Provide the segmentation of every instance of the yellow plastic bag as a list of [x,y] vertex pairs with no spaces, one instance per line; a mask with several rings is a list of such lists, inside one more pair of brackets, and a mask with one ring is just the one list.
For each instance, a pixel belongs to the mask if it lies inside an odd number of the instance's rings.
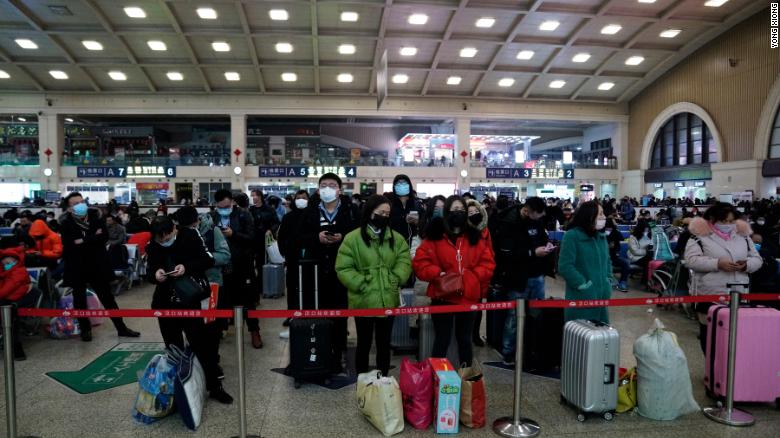
[[362,415],[378,429],[384,436],[391,436],[403,431],[404,427],[403,404],[400,388],[395,378],[391,377],[382,377],[380,371],[375,371],[358,375],[357,394],[358,406]]
[[637,382],[636,380],[637,376],[636,369],[635,367],[628,370],[620,376],[620,383],[618,387],[618,404],[616,412],[621,413],[627,412],[633,410],[637,405]]

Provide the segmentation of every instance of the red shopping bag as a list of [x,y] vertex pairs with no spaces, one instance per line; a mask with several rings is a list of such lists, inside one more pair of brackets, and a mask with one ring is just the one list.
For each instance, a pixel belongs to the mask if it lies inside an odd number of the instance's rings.
[[[219,291],[220,286],[215,283],[210,283],[210,287],[211,291],[209,298],[202,300],[201,305],[202,310],[215,310],[217,307]],[[206,317],[203,321],[207,324],[214,322],[217,319],[214,317]]]
[[459,370],[459,374],[462,380],[461,387],[460,420],[463,425],[470,428],[481,428],[485,426],[486,422],[486,394],[484,378],[483,374],[478,362],[475,361],[471,367],[464,367]]
[[423,361],[419,363],[413,363],[405,358],[402,361],[400,369],[400,387],[403,398],[404,417],[408,423],[417,429],[427,429],[433,421],[433,371],[429,361]]

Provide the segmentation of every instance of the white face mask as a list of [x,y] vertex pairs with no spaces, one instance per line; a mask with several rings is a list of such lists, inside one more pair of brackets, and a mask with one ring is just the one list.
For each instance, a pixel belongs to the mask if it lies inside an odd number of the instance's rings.
[[597,219],[596,222],[596,228],[597,230],[601,230],[605,228],[606,223],[606,219]]
[[333,202],[337,197],[337,191],[335,188],[327,187],[323,187],[325,188],[320,188],[319,193],[322,200],[327,203]]
[[297,199],[296,198],[295,203],[296,208],[301,209],[305,209],[308,205],[308,200],[306,199]]

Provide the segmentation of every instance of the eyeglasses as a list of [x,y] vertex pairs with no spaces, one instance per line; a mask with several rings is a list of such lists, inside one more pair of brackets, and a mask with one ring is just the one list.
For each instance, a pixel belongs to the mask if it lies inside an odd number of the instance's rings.
[[332,183],[330,184],[324,184],[320,185],[320,189],[327,188],[339,189],[337,188],[339,187],[337,183]]

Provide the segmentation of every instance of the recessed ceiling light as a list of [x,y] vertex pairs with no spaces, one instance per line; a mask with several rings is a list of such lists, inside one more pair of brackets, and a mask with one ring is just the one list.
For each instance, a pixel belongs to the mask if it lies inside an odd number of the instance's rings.
[[24,38],[20,38],[15,40],[15,41],[21,48],[26,49],[38,49],[38,45],[36,43],[29,39]]
[[719,7],[728,2],[728,0],[710,0],[706,2],[705,2],[704,6],[711,7]]
[[558,21],[550,20],[542,23],[539,27],[540,30],[545,31],[553,31],[557,29],[560,24]]
[[561,80],[555,80],[551,82],[550,81],[549,87],[552,88],[562,88],[565,86],[566,82],[567,81]]
[[587,62],[590,58],[592,56],[588,53],[577,53],[572,59],[573,62],[578,63],[582,63]]
[[59,70],[53,70],[48,72],[54,78],[58,80],[64,80],[68,79],[68,75],[64,72]]
[[6,71],[2,70],[0,70],[0,79],[9,79],[10,77],[10,76]]
[[409,76],[405,74],[397,74],[392,77],[392,82],[396,84],[405,84],[409,81]]
[[111,78],[112,79],[116,81],[125,81],[127,78],[126,74],[120,71],[109,71],[108,74]]
[[216,11],[212,8],[206,7],[202,7],[204,8],[198,8],[196,11],[198,15],[201,19],[215,20],[218,16]]
[[337,81],[340,83],[351,83],[354,79],[352,74],[346,73],[342,73],[337,76]]
[[610,24],[605,26],[601,29],[601,33],[607,35],[613,35],[619,32],[622,28],[622,26],[618,24]]
[[65,120],[64,118],[65,122],[72,123],[74,122],[74,119],[70,118],[65,118]]
[[357,22],[359,18],[359,14],[356,12],[348,11],[344,11],[346,12],[342,12],[340,16],[340,20],[344,22]]
[[103,46],[100,42],[92,40],[86,40],[82,41],[83,46],[88,50],[93,51],[99,51],[103,50]]
[[286,73],[282,73],[281,77],[284,82],[296,82],[297,80],[297,73],[288,72]]
[[478,51],[476,48],[471,47],[467,47],[460,50],[460,57],[465,58],[471,58],[475,57]]
[[530,50],[523,50],[519,52],[518,53],[516,57],[519,60],[528,60],[532,59],[535,53],[534,51]]
[[449,85],[458,85],[461,83],[462,79],[461,77],[457,76],[452,76],[448,77],[446,82],[448,86]]
[[400,55],[403,56],[415,56],[417,53],[417,48],[413,47],[402,47],[400,50]]
[[171,71],[173,72],[168,72],[167,75],[168,79],[172,81],[182,81],[183,79],[183,75],[179,72]]
[[231,50],[230,46],[227,42],[221,41],[216,41],[212,43],[212,47],[214,51],[219,52],[228,52]]
[[167,46],[164,42],[156,40],[151,40],[147,42],[147,43],[150,49],[154,51],[165,51],[167,50]]
[[269,10],[269,16],[271,20],[278,21],[285,21],[289,19],[289,14],[286,10],[282,9],[271,9],[273,10]]
[[510,87],[515,84],[515,79],[511,78],[503,78],[499,80],[498,85],[501,87]]
[[428,21],[428,17],[426,14],[422,14],[418,13],[419,14],[413,14],[408,17],[408,23],[414,25],[425,25]]
[[496,20],[495,18],[487,17],[483,17],[478,19],[475,23],[476,27],[483,28],[490,28],[494,25]]
[[657,1],[655,0],[638,0],[639,3],[645,3],[649,4],[654,3]]
[[681,33],[681,30],[677,29],[669,29],[662,31],[659,35],[660,37],[665,38],[674,38]]
[[146,14],[144,10],[142,8],[138,7],[126,7],[125,6],[124,11],[127,16],[131,18],[146,18]]
[[635,66],[640,64],[644,61],[644,57],[640,56],[630,56],[625,62],[626,66],[627,65]]
[[603,82],[598,86],[598,90],[607,91],[613,88],[615,84],[612,82]]
[[355,46],[351,44],[343,44],[338,47],[338,52],[343,55],[350,55],[355,54],[356,50]]
[[292,44],[284,42],[280,42],[275,45],[275,50],[279,53],[291,53],[293,52],[293,48]]
[[237,72],[225,72],[224,76],[227,81],[239,81],[240,79],[240,74]]
[[22,117],[17,117],[17,120],[22,122],[26,122],[27,120],[26,118]]

